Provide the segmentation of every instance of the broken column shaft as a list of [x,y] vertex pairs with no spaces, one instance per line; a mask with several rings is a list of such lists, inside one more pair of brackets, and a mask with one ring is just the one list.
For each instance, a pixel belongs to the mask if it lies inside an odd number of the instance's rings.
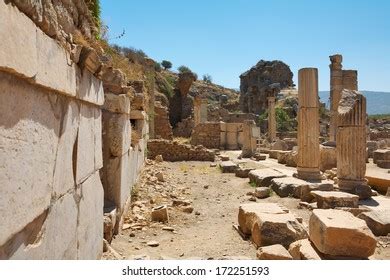
[[271,142],[275,140],[276,138],[276,125],[275,106],[275,96],[268,96],[268,135],[269,139]]
[[339,101],[341,97],[341,92],[343,88],[343,79],[342,60],[342,56],[338,54],[330,56],[331,64],[329,65],[330,69],[330,127],[329,133],[330,141],[336,141],[337,121],[337,109]]

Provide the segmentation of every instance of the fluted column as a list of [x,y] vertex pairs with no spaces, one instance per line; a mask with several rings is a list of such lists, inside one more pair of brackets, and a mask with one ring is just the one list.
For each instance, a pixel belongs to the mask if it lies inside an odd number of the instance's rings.
[[342,59],[342,55],[337,54],[330,56],[331,64],[329,65],[330,69],[330,115],[331,113],[330,120],[330,126],[329,135],[331,141],[336,141],[337,125],[337,109],[339,101],[341,97],[341,92],[343,89],[343,80]]
[[318,70],[315,68],[304,68],[299,70],[298,77],[298,101],[299,105],[298,116],[298,151],[297,174],[298,178],[309,180],[317,180],[321,179],[321,175],[319,167],[320,161],[319,136],[319,111],[318,88]]
[[358,90],[358,78],[357,80],[358,72],[355,70],[342,70],[343,76],[343,89],[356,90]]
[[359,195],[361,199],[371,197],[371,189],[367,184],[367,180],[365,179],[366,165],[366,99],[362,94],[357,91],[344,89],[338,107],[338,116],[337,121],[338,125],[337,136],[337,171],[338,183],[340,190]]
[[275,105],[275,97],[273,96],[269,96],[268,99],[268,135],[269,139],[271,142],[275,140],[276,138],[276,124]]

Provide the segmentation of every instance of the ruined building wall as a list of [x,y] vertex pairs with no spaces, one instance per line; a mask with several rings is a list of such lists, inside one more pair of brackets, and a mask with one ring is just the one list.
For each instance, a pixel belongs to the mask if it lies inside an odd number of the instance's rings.
[[173,134],[172,127],[169,122],[169,117],[168,108],[164,106],[160,105],[162,104],[158,102],[156,102],[155,107],[155,136],[157,139],[160,138],[170,140],[174,139],[173,138]]
[[[30,14],[35,23],[15,6],[0,0],[0,37],[2,38],[0,52],[0,209],[1,216],[0,229],[0,259],[97,259],[102,254],[103,190],[99,175],[103,162],[102,158],[101,121],[102,116],[100,107],[104,102],[102,82],[91,73],[91,68],[77,65],[78,59],[70,55],[63,46],[49,36],[55,37],[58,31],[64,38],[67,30],[63,31],[62,18],[54,21],[44,15],[37,17]],[[63,11],[55,10],[68,3],[74,3],[73,11],[80,12],[81,19],[85,6],[81,1],[58,1],[60,5],[53,7],[55,14],[68,15]],[[23,5],[45,5],[50,1],[36,1],[32,4],[26,1],[10,1]],[[53,30],[49,23],[59,23]],[[81,20],[75,28],[85,25]],[[87,62],[88,58],[84,58],[83,62]]]

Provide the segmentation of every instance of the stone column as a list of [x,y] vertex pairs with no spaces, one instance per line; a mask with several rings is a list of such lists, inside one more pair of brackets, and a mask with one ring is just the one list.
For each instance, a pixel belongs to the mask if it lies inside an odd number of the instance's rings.
[[271,142],[273,142],[276,138],[276,124],[275,105],[275,96],[269,96],[267,97],[268,101],[268,137]]
[[342,70],[343,78],[343,89],[356,90],[358,90],[358,83],[357,76],[358,74],[356,70]]
[[201,98],[198,96],[197,95],[194,99],[194,126],[197,126],[201,121]]
[[337,136],[337,170],[338,184],[341,191],[357,194],[362,199],[367,198],[371,196],[371,189],[367,184],[367,180],[365,179],[366,165],[366,100],[364,96],[357,91],[349,90],[342,90],[342,96],[338,108],[338,114],[337,121],[338,125]]
[[203,123],[207,122],[208,111],[207,110],[208,104],[208,100],[205,98],[201,100],[200,109],[200,122]]
[[329,131],[330,141],[336,141],[337,121],[337,109],[339,101],[341,97],[341,92],[343,88],[343,82],[342,59],[342,55],[338,54],[330,56],[331,64],[329,65],[330,69],[330,116],[331,114],[330,121],[330,129]]
[[247,158],[252,156],[256,148],[257,147],[253,145],[252,140],[253,136],[252,132],[252,128],[256,126],[255,122],[252,120],[245,120],[242,127],[243,129],[243,139],[242,154],[241,154],[243,158]]
[[320,180],[321,176],[319,167],[320,161],[319,136],[319,111],[318,88],[318,70],[315,68],[304,68],[299,70],[298,77],[298,101],[299,105],[298,116],[298,151],[297,174],[298,178],[309,180]]

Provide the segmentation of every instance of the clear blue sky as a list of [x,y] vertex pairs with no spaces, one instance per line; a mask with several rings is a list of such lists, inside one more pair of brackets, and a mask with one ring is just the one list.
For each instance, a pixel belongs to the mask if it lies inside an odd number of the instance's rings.
[[141,49],[158,62],[164,59],[171,61],[175,68],[181,65],[187,65],[200,76],[206,73],[211,75],[215,83],[234,88],[239,88],[239,75],[255,64],[259,59],[272,60],[281,60],[288,64],[293,72],[295,84],[298,69],[305,67],[319,67],[319,90],[329,90],[329,55],[340,52],[344,58],[344,69],[357,69],[359,73],[359,90],[390,91],[390,1],[386,0],[271,0],[140,0],[136,1],[126,0],[101,0],[103,22],[109,26],[111,38],[125,30],[126,34],[123,38],[109,41],[124,46],[129,46]]

